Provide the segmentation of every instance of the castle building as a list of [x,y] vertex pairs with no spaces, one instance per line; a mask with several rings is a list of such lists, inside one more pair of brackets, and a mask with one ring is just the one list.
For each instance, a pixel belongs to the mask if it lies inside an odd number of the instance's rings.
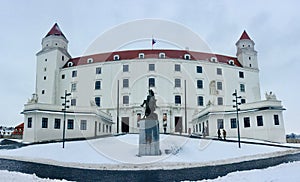
[[67,92],[72,93],[68,98],[70,105],[66,112],[66,138],[95,137],[115,133],[138,133],[139,120],[144,116],[144,109],[140,106],[147,95],[149,88],[154,91],[157,102],[156,114],[158,114],[160,131],[163,131],[163,122],[167,122],[167,133],[193,133],[211,136],[217,135],[217,128],[226,129],[228,136],[237,137],[236,129],[237,119],[233,107],[232,94],[236,89],[241,97],[240,114],[239,120],[241,131],[241,137],[253,138],[277,142],[285,142],[284,124],[282,115],[283,107],[273,94],[268,94],[266,100],[261,100],[257,54],[254,48],[254,43],[245,31],[236,43],[237,51],[237,56],[229,56],[185,50],[152,49],[146,50],[126,50],[95,54],[72,58],[68,52],[68,41],[56,23],[42,40],[42,50],[37,53],[36,88],[32,98],[25,104],[23,113],[25,120],[24,135],[23,139],[27,142],[35,142],[49,140],[61,140],[63,131],[64,115],[61,108],[64,101],[61,97]]

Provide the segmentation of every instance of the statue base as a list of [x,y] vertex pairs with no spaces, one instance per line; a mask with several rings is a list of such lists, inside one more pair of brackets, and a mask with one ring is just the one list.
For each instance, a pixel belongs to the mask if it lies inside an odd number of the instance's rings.
[[161,155],[161,153],[159,145],[159,120],[143,119],[139,121],[140,125],[140,127],[139,132],[140,130],[139,137],[139,156],[146,156]]

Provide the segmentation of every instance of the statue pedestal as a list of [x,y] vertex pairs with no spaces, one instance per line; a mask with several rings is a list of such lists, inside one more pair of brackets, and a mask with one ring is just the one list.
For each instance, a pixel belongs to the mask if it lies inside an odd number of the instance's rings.
[[159,124],[158,120],[152,120],[144,119],[139,121],[140,125],[140,127],[139,132],[140,130],[139,137],[139,156],[146,156],[161,155],[161,153],[159,145]]

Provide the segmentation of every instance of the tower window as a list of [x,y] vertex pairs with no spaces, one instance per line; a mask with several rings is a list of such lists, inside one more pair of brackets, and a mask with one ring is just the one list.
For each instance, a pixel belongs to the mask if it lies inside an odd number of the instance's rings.
[[240,71],[239,72],[239,78],[244,78],[244,72]]
[[249,57],[249,60],[251,60],[251,57]]
[[72,77],[77,77],[77,70],[73,70],[72,73]]
[[222,82],[217,82],[217,90],[222,90]]
[[246,103],[246,99],[241,99],[241,104],[242,104]]
[[101,70],[102,72],[101,67],[97,67],[96,70],[96,74],[101,74]]
[[120,59],[119,55],[114,55],[113,58],[114,61],[119,60],[120,60]]
[[129,72],[129,65],[125,64],[127,65],[123,65],[123,72]]
[[222,69],[221,68],[217,68],[217,75],[222,75]]
[[164,59],[165,57],[165,53],[159,53],[159,58]]
[[148,67],[149,71],[155,71],[155,64],[149,64]]
[[130,96],[127,95],[123,96],[123,104],[129,104],[129,97]]
[[76,99],[71,99],[71,106],[76,106]]
[[191,58],[190,54],[185,54],[184,57],[185,60],[190,60]]
[[175,104],[181,104],[181,96],[179,95],[175,95]]
[[44,72],[48,71],[47,70],[46,66],[45,68],[44,66]]
[[222,97],[218,97],[217,100],[217,105],[223,105],[223,98]]
[[123,88],[128,88],[129,86],[129,79],[123,79]]
[[95,83],[95,90],[100,90],[101,88],[101,81],[99,80],[98,79]]
[[62,61],[64,61],[64,56],[62,56]]
[[244,84],[240,84],[240,92],[245,92],[245,85]]
[[61,78],[64,79],[65,79],[65,74],[63,74]]
[[149,81],[148,86],[151,87],[155,87],[155,78],[149,78],[148,83]]
[[203,80],[197,80],[197,88],[199,89],[203,89]]
[[202,73],[202,66],[196,66],[196,72],[198,73]]
[[72,83],[71,86],[71,92],[75,92],[77,88],[77,84],[76,83]]
[[274,115],[274,125],[279,125],[279,116],[278,115]]
[[203,106],[204,104],[204,100],[203,96],[198,96],[198,101],[197,99],[198,103],[198,106]]
[[257,116],[257,126],[263,126],[263,116]]
[[45,59],[45,62],[47,62],[47,59]]
[[44,80],[46,80],[46,76],[44,76]]
[[180,64],[175,64],[175,71],[180,72],[181,70]]
[[45,94],[45,90],[42,90],[42,94]]
[[100,107],[101,105],[101,98],[99,97],[95,97],[95,102],[96,106]]
[[179,88],[180,86],[181,88],[181,79],[175,79],[175,87]]
[[32,128],[32,118],[30,116],[28,119],[27,128]]

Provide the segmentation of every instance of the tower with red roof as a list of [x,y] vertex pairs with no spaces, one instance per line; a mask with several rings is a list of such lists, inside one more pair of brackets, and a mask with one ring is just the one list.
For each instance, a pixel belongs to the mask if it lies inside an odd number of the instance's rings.
[[58,81],[58,77],[59,69],[62,68],[71,57],[68,52],[68,41],[65,36],[62,32],[57,23],[56,22],[50,30],[42,40],[42,50],[36,54],[37,58],[36,77],[36,88],[35,92],[38,96],[39,103],[56,104],[56,95],[58,88],[57,84],[59,80]]
[[258,69],[257,55],[257,51],[255,51],[254,47],[255,43],[254,42],[249,36],[245,30],[236,44],[237,49],[237,53],[236,55],[239,62],[241,63],[243,67],[248,68]]

